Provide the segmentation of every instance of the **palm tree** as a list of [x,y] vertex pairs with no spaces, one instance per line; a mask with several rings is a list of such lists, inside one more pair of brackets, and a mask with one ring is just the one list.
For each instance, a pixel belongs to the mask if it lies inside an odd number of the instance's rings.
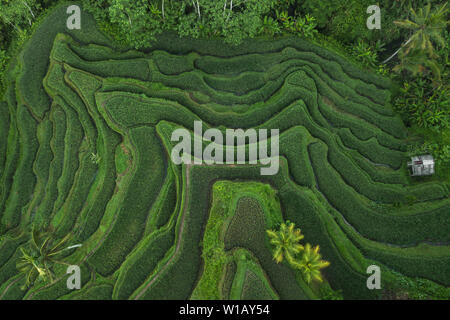
[[319,246],[313,247],[308,243],[304,246],[304,250],[300,261],[295,263],[295,267],[301,270],[308,284],[314,279],[323,282],[322,276],[320,270],[330,265],[329,261],[321,260],[321,256],[319,252]]
[[432,41],[434,41],[443,46],[445,46],[445,41],[441,35],[442,32],[446,27],[448,23],[446,16],[448,11],[446,3],[432,11],[431,10],[431,3],[428,3],[424,8],[420,8],[417,13],[411,6],[410,10],[412,17],[412,21],[408,19],[393,22],[400,27],[412,30],[412,34],[410,37],[396,52],[383,62],[383,64],[390,60],[401,51],[403,52],[403,56],[407,56],[412,51],[419,50],[426,53],[431,58],[436,58]]
[[33,284],[36,280],[45,281],[49,280],[51,283],[53,280],[53,275],[51,269],[54,264],[62,264],[69,265],[69,264],[56,259],[58,255],[67,249],[80,246],[78,245],[64,248],[64,246],[71,236],[71,233],[67,234],[64,238],[58,241],[55,239],[54,234],[43,234],[35,230],[32,233],[32,238],[27,249],[21,248],[22,256],[16,264],[17,269],[26,276],[26,281],[22,289],[26,288]]
[[275,246],[275,251],[274,249],[273,256],[274,260],[278,263],[282,262],[285,257],[290,264],[294,263],[295,255],[304,250],[303,245],[299,244],[299,241],[305,237],[301,233],[301,229],[294,229],[295,227],[294,223],[288,221],[287,224],[282,223],[279,231],[269,230],[266,231],[270,239],[270,243]]
[[45,281],[47,274],[46,270],[42,267],[41,267],[37,257],[33,256],[29,254],[22,248],[20,248],[23,255],[20,259],[16,264],[17,269],[26,276],[26,281],[25,285],[21,287],[23,291],[28,287],[38,278],[39,278]]

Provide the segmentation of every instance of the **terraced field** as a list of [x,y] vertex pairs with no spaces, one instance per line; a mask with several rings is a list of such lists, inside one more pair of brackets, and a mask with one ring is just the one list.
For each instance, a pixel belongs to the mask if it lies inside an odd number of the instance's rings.
[[[310,287],[286,265],[272,262],[264,230],[288,219],[300,227],[308,242],[320,245],[322,256],[332,264],[324,270],[324,278],[334,290],[341,290],[345,299],[379,299],[383,291],[366,289],[367,267],[373,263],[382,267],[382,288],[395,283],[398,272],[411,279],[418,278],[430,288],[438,288],[449,298],[450,270],[450,209],[449,186],[443,183],[410,181],[406,167],[406,129],[389,105],[391,84],[388,80],[358,69],[339,56],[299,38],[284,38],[274,41],[250,40],[237,47],[226,46],[221,41],[180,39],[170,34],[161,36],[151,50],[140,52],[117,47],[97,30],[91,17],[83,14],[81,30],[67,31],[65,25],[65,5],[46,16],[11,68],[6,100],[0,103],[0,299],[183,299],[232,298],[255,299],[320,299],[317,288]],[[204,128],[260,128],[280,130],[280,171],[274,176],[260,176],[260,165],[174,165],[170,159],[172,147],[171,134],[176,127],[193,130],[194,120],[202,120]],[[37,284],[23,291],[24,276],[15,268],[21,246],[30,240],[31,229],[50,229],[60,237],[73,232],[73,243],[81,243],[83,247],[67,250],[65,261],[81,266],[82,289],[73,291],[67,289],[65,267],[56,268],[57,280],[49,285]]]

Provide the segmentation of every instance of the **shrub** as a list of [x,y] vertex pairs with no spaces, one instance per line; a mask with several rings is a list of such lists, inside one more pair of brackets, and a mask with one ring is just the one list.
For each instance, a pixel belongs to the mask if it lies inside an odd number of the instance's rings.
[[416,125],[423,128],[429,128],[437,131],[441,131],[450,128],[449,117],[450,119],[449,94],[448,88],[443,84],[435,88],[429,79],[419,76],[414,81],[404,82],[403,86],[394,101],[394,109],[401,114],[403,119],[408,126]]

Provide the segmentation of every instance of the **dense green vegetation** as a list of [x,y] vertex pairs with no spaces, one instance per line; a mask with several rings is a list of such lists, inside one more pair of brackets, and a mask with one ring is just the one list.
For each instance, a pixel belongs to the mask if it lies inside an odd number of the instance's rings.
[[[409,2],[381,1],[384,31],[365,28],[367,1],[302,1],[132,1],[114,0],[69,2],[0,0],[0,71],[3,80],[0,111],[0,299],[377,299],[381,298],[450,299],[450,277],[449,125],[448,92],[448,36],[443,1],[433,1],[430,9],[408,11]],[[170,138],[174,129],[185,128],[193,135],[194,120],[203,120],[203,128],[280,129],[280,171],[274,176],[260,176],[261,165],[175,165],[169,158],[175,144]],[[289,261],[274,258],[267,229],[277,230],[288,220],[301,229],[306,241],[321,249],[308,248],[298,269],[289,267]],[[437,158],[437,175],[413,180],[405,167],[409,154],[431,152]],[[311,262],[322,258],[331,264],[321,270],[323,283],[312,282],[300,271]],[[66,287],[66,264],[80,265],[82,290],[72,291]],[[74,3],[82,6],[82,29],[66,29],[67,6]],[[374,263],[382,268],[382,290],[367,290],[367,267]],[[419,41],[406,40],[427,28],[442,31],[443,44],[433,32],[424,49]],[[380,62],[401,48],[386,65]],[[411,34],[401,28],[412,24],[416,22]],[[37,238],[38,229],[52,237]],[[425,0],[414,4],[422,9]],[[438,18],[421,19],[428,14]]]

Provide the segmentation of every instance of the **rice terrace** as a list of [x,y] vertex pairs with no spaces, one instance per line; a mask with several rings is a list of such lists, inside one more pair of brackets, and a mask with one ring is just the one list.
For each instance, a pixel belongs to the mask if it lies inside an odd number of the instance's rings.
[[[402,117],[393,108],[396,85],[389,77],[364,68],[348,58],[307,38],[290,35],[246,38],[234,45],[218,37],[181,37],[171,30],[157,34],[150,47],[136,49],[114,40],[79,2],[61,2],[39,17],[29,36],[9,62],[5,77],[5,92],[0,103],[0,300],[106,299],[245,300],[372,299],[450,299],[450,205],[448,176],[412,177],[408,167],[411,136]],[[81,6],[81,28],[68,28],[68,5]],[[381,275],[380,284],[370,287],[370,269]],[[190,141],[180,155],[181,135]],[[201,15],[199,2],[192,13]],[[71,282],[75,271],[81,277]]]

